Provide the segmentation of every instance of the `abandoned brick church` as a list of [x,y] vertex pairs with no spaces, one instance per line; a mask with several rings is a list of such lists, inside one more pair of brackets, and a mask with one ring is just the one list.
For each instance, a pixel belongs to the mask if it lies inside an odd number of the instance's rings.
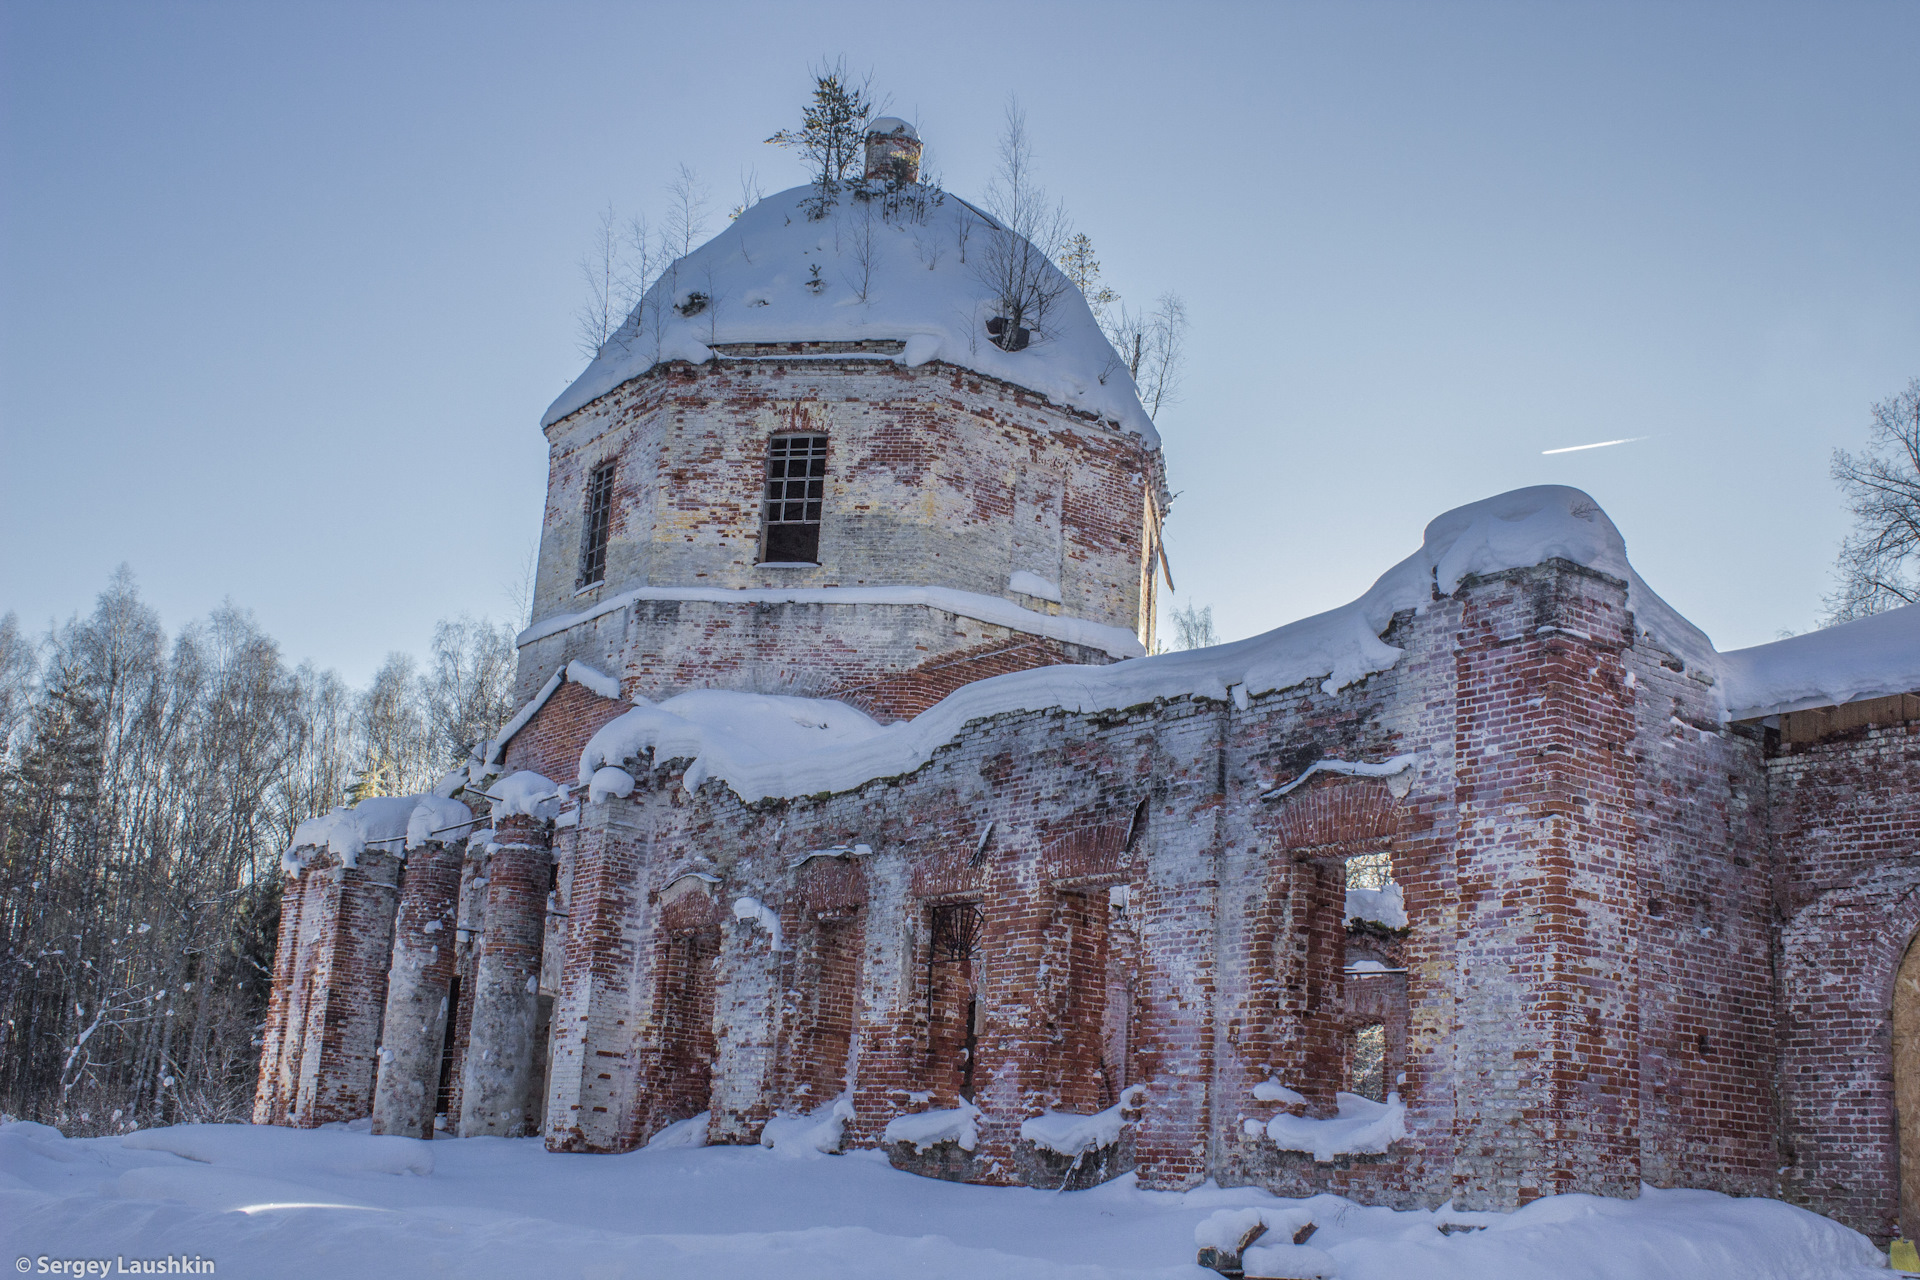
[[1502,1209],[1562,1191],[1633,1197],[1642,1182],[1788,1198],[1880,1237],[1920,1233],[1920,612],[1917,608],[1725,655],[1638,580],[1609,517],[1574,489],[1522,489],[1439,516],[1419,549],[1349,605],[1231,645],[1150,656],[1168,502],[1157,434],[1085,303],[986,212],[915,181],[919,142],[908,125],[882,120],[868,139],[868,181],[825,207],[811,187],[766,198],[668,271],[545,419],[550,475],[532,626],[520,636],[519,715],[431,796],[373,798],[302,825],[291,849],[255,1120],[301,1126],[366,1117],[384,1134],[541,1135],[551,1150],[620,1153],[654,1141],[881,1148],[903,1169],[976,1182],[1082,1186],[1134,1169],[1144,1186],[1255,1182],[1285,1195],[1329,1189],[1368,1203]]

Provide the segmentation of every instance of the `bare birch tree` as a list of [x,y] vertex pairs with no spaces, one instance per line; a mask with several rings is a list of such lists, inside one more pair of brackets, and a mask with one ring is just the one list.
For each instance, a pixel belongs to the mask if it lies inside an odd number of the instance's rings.
[[992,339],[1003,349],[1018,350],[1032,334],[1045,335],[1052,307],[1072,284],[1053,261],[1067,241],[1070,226],[1062,207],[1050,201],[1035,177],[1025,114],[1016,99],[1008,100],[998,150],[998,169],[986,192],[986,207],[995,223],[982,229],[984,242],[975,257],[977,275],[984,286],[991,290],[1000,310]]
[[1188,322],[1184,303],[1177,294],[1162,294],[1149,311],[1135,312],[1122,303],[1102,317],[1102,326],[1150,416],[1156,418],[1163,407],[1178,401],[1185,370],[1185,334]]
[[667,186],[669,200],[664,222],[664,234],[675,256],[685,258],[701,240],[709,223],[710,191],[691,167],[682,162],[675,177]]
[[30,704],[32,684],[38,669],[38,657],[33,644],[21,633],[16,612],[8,611],[0,620],[0,766],[4,766],[16,734],[25,722]]
[[348,776],[371,756],[401,759],[393,783],[411,791],[432,780],[505,717],[513,658],[511,631],[499,624],[462,618],[436,628],[431,664],[424,678],[405,660],[389,662],[366,693],[357,695],[334,673],[285,666],[275,645],[246,612],[227,604],[169,639],[126,570],[116,573],[89,613],[52,630],[34,646],[0,620],[0,689],[25,697],[24,713],[0,768],[0,1109],[86,1134],[179,1122],[245,1120],[249,1114],[278,924],[281,853],[299,821],[343,802]]
[[1920,602],[1920,378],[1914,378],[1901,393],[1873,405],[1868,447],[1856,454],[1840,449],[1833,454],[1831,474],[1844,494],[1855,525],[1842,544],[1835,566],[1840,585],[1826,598],[1828,626]]
[[618,217],[610,202],[600,215],[591,245],[578,263],[585,289],[585,298],[576,314],[577,346],[590,359],[598,355],[623,322],[626,312],[624,306],[628,269],[624,256]]

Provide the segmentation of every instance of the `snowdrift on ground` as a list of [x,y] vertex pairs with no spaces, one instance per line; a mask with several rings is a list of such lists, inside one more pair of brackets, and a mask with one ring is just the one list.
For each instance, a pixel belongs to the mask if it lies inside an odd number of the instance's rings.
[[[226,1280],[335,1280],[339,1277],[457,1276],[469,1280],[561,1276],[611,1280],[709,1280],[716,1276],[777,1276],[787,1280],[1165,1280],[1195,1276],[1196,1234],[1218,1210],[1316,1227],[1306,1246],[1334,1262],[1339,1280],[1866,1280],[1887,1276],[1883,1258],[1861,1234],[1777,1201],[1648,1188],[1633,1202],[1578,1195],[1542,1198],[1512,1215],[1367,1208],[1332,1195],[1286,1201],[1252,1188],[1143,1192],[1129,1175],[1084,1193],[961,1185],[895,1171],[874,1151],[796,1161],[760,1147],[655,1146],[616,1157],[547,1153],[537,1139],[386,1139],[343,1129],[298,1130],[246,1125],[186,1126],[120,1138],[66,1139],[42,1125],[0,1125],[0,1258],[151,1258],[166,1254],[211,1257]],[[1276,1265],[1312,1259],[1286,1253],[1275,1229]],[[1443,1236],[1441,1224],[1483,1228]]]

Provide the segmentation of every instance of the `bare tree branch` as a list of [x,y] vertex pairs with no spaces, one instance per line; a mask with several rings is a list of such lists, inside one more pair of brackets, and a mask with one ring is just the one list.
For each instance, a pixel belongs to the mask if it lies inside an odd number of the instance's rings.
[[1836,449],[1830,472],[1845,496],[1855,527],[1843,541],[1836,561],[1837,587],[1825,600],[1828,626],[1920,601],[1920,378],[1914,378],[1902,392],[1873,405],[1868,447],[1858,454]]

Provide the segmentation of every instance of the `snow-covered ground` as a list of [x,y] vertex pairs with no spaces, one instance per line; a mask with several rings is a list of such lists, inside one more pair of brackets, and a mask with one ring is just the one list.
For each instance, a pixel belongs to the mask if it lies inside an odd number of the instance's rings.
[[[621,1156],[550,1155],[536,1140],[468,1139],[427,1143],[336,1129],[303,1131],[250,1126],[181,1126],[115,1138],[67,1139],[42,1125],[0,1125],[0,1258],[27,1258],[27,1274],[51,1274],[37,1260],[114,1259],[200,1256],[226,1277],[581,1277],[778,1277],[783,1280],[1167,1277],[1212,1277],[1194,1264],[1196,1227],[1219,1234],[1240,1220],[1214,1217],[1220,1210],[1261,1209],[1271,1221],[1312,1221],[1311,1247],[1294,1252],[1271,1232],[1260,1255],[1347,1280],[1599,1280],[1859,1280],[1890,1273],[1865,1237],[1783,1203],[1653,1189],[1632,1203],[1572,1195],[1538,1202],[1511,1216],[1362,1208],[1332,1196],[1290,1203],[1247,1189],[1146,1192],[1126,1178],[1077,1194],[962,1186],[897,1173],[875,1152],[802,1158],[759,1148],[657,1147]],[[1484,1229],[1442,1234],[1443,1223]]]

